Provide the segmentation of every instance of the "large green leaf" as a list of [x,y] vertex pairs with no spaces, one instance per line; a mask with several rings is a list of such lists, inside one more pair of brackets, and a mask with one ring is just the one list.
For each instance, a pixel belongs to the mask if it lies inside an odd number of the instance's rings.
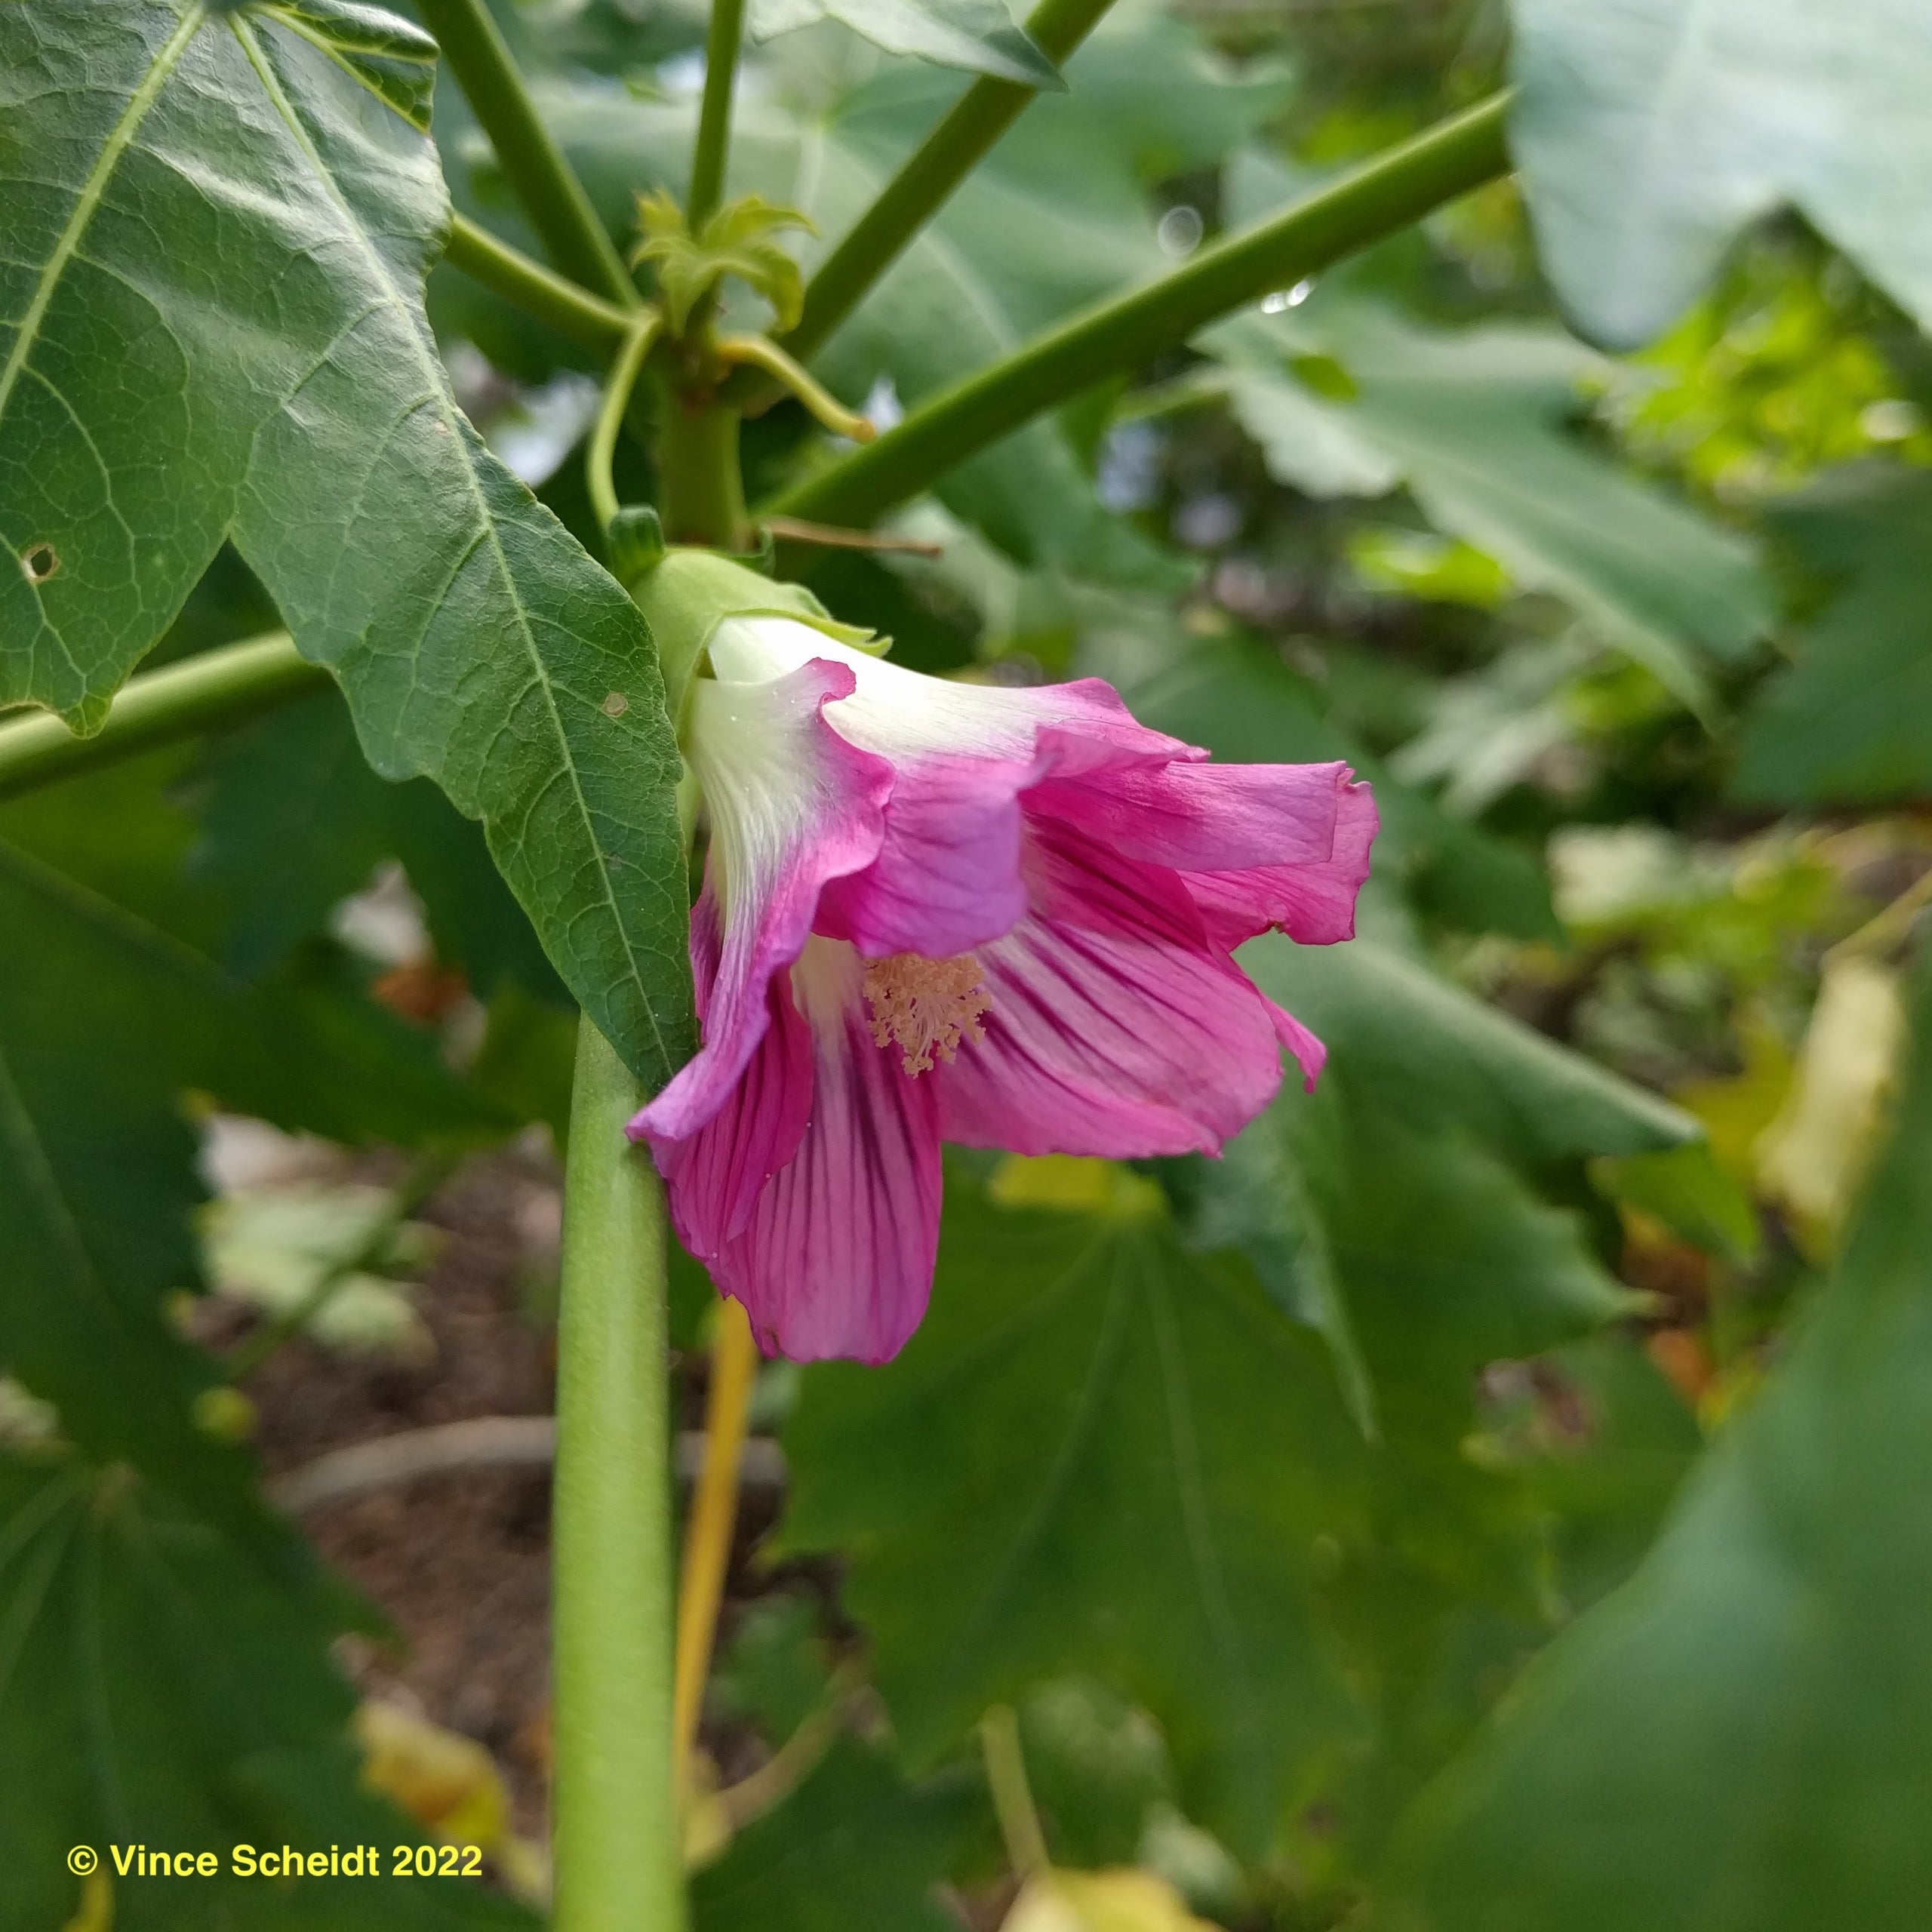
[[1347,1515],[1362,1452],[1320,1365],[1235,1266],[1183,1254],[1151,1183],[1117,1175],[1109,1203],[1095,1212],[1002,1210],[953,1174],[931,1311],[901,1358],[884,1368],[814,1367],[786,1438],[795,1485],[783,1536],[786,1548],[849,1552],[848,1602],[872,1635],[878,1680],[914,1763],[928,1763],[959,1739],[991,1703],[1070,1667],[1109,1676],[1161,1719],[1195,1811],[1253,1850],[1265,1841],[1294,1758],[1332,1730],[1346,1703],[1313,1620],[1313,1542]]
[[[231,976],[162,920],[191,931],[212,915],[192,891],[168,903],[166,815],[147,803],[140,911],[5,842],[0,848],[0,1367],[57,1406],[66,1434],[98,1457],[125,1457],[154,1479],[223,1507],[242,1491],[246,1466],[194,1425],[194,1399],[215,1380],[215,1365],[180,1340],[163,1317],[165,1297],[197,1278],[188,1217],[202,1195],[186,1102],[192,1089],[229,1105],[346,1140],[472,1136],[504,1126],[441,1069],[432,1041],[328,982],[291,970],[269,987],[252,986]],[[8,810],[5,827],[115,880],[119,827],[144,823],[139,811],[66,811],[57,792]],[[109,802],[136,804],[140,793],[124,785]]]
[[1024,30],[1016,25],[1001,0],[753,0],[749,23],[754,37],[762,40],[826,18],[836,20],[887,51],[918,57],[943,66],[980,72],[1037,88],[1063,86],[1057,69]]
[[1925,558],[1932,521],[1932,480],[1919,471],[1876,469],[1849,472],[1820,485],[1779,513],[1777,521],[1807,564],[1835,581],[1826,608],[1795,639],[1796,663],[1768,686],[1746,725],[1736,783],[1745,796],[1782,802],[1866,801],[1922,795],[1932,783],[1932,614],[1927,604]]
[[177,610],[227,533],[268,587],[302,648],[342,679],[369,760],[387,777],[429,774],[488,831],[491,848],[574,992],[644,1078],[660,1083],[691,1045],[683,874],[673,804],[678,764],[646,627],[621,590],[486,451],[457,410],[421,309],[422,279],[447,232],[448,204],[433,147],[391,107],[398,51],[430,51],[413,29],[343,1],[216,11],[194,0],[39,0],[0,9],[0,189],[12,212],[0,298],[0,539],[22,568],[0,571],[0,699],[35,699],[88,727]]
[[[115,1932],[333,1932],[351,1924],[375,1932],[464,1932],[464,1928],[534,1928],[534,1916],[471,1881],[389,1876],[393,1847],[423,1833],[361,1788],[348,1725],[354,1699],[328,1662],[327,1645],[341,1626],[340,1606],[312,1563],[291,1549],[271,1563],[155,1495],[124,1467],[100,1471],[63,1457],[0,1460],[0,1932],[45,1932],[67,1923],[106,1925],[80,1913],[83,1883],[67,1864],[71,1847],[92,1849],[110,1890]],[[308,1852],[374,1844],[381,1859],[381,1878],[309,1877],[286,1882],[233,1874],[230,1855],[237,1844]],[[115,1876],[115,1853],[135,1847],[217,1854],[217,1875]]]
[[1636,346],[1660,333],[1694,298],[1741,226],[1789,202],[1922,321],[1932,324],[1932,225],[1919,185],[1932,170],[1932,128],[1924,106],[1932,86],[1932,18],[1916,0],[1855,0],[1834,7],[1799,0],[1513,0],[1516,99],[1511,131],[1547,267],[1559,294],[1585,330],[1614,346]]
[[439,962],[464,968],[473,990],[486,1000],[508,979],[549,999],[562,992],[524,916],[494,869],[476,827],[454,813],[436,789],[423,780],[394,786],[377,777],[362,756],[345,707],[327,692],[255,721],[217,744],[208,761],[196,871],[220,887],[230,906],[221,955],[237,972],[251,977],[283,959],[291,948],[322,930],[331,906],[367,884],[380,860],[397,858],[423,904]]
[[1242,962],[1260,984],[1321,1036],[1331,1057],[1315,1095],[1291,1088],[1231,1146],[1223,1161],[1197,1169],[1196,1238],[1246,1251],[1278,1301],[1327,1337],[1358,1418],[1403,1435],[1453,1444],[1467,1429],[1474,1372],[1491,1360],[1529,1356],[1604,1323],[1627,1303],[1590,1251],[1576,1217],[1537,1198],[1532,1177],[1583,1153],[1629,1153],[1681,1143],[1695,1133],[1693,1122],[1369,939],[1329,951],[1269,938],[1245,949]]
[[[1290,316],[1247,315],[1210,331],[1204,342],[1231,367],[1230,404],[1278,476],[1315,495],[1379,495],[1404,482],[1431,522],[1494,557],[1521,586],[1561,597],[1601,637],[1644,663],[1683,697],[1703,702],[1704,654],[1734,660],[1769,628],[1775,605],[1751,542],[1630,474],[1571,432],[1581,378],[1596,358],[1556,330],[1498,326],[1455,334],[1426,331],[1345,293]],[[1297,365],[1312,374],[1318,387],[1297,379]]]
[[1586,1615],[1531,1669],[1484,1739],[1439,1780],[1414,1819],[1400,1875],[1412,1925],[1497,1932],[1571,1924],[1595,1932],[1797,1932],[1835,1924],[1901,1932],[1921,1924],[1932,1875],[1932,1656],[1924,1640],[1923,1606],[1932,1587],[1932,1524],[1924,1507],[1923,1478],[1932,1446],[1932,974],[1920,971],[1912,1074],[1896,1137],[1839,1273],[1763,1394],[1728,1427],[1691,1481],[1660,1543],[1634,1580]]

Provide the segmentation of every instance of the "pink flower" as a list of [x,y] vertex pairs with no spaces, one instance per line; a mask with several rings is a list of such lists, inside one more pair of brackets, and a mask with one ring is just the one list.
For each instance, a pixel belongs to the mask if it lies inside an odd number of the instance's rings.
[[743,1303],[762,1347],[795,1358],[892,1357],[919,1323],[930,1292],[941,1201],[940,1143],[1124,1158],[1217,1150],[1272,1099],[1285,1046],[1312,1084],[1324,1057],[1319,1041],[1247,980],[1231,949],[1272,927],[1313,944],[1349,938],[1377,822],[1371,792],[1342,765],[1211,766],[1202,752],[1140,725],[1101,681],[1023,690],[944,681],[871,657],[789,617],[732,616],[711,634],[712,676],[694,685],[685,749],[711,814],[710,860],[691,937],[704,1039],[700,1052],[631,1124],[665,1176],[678,1233],[724,1292]]

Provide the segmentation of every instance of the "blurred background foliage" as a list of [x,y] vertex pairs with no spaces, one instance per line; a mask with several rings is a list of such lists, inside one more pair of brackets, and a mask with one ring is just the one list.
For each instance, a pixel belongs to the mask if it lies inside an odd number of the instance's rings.
[[[700,1930],[1177,1929],[1915,1927],[1932,1879],[1932,1684],[1925,1663],[1932,1174],[1932,1005],[1909,961],[1932,878],[1932,357],[1911,318],[1826,234],[1784,208],[1745,228],[1689,309],[1647,348],[1611,356],[1571,333],[1514,181],[1500,183],[976,458],[892,526],[938,554],[780,549],[780,565],[921,669],[1004,681],[1105,674],[1149,721],[1238,759],[1349,758],[1377,783],[1384,828],[1356,944],[1331,955],[1261,942],[1247,962],[1330,1045],[1320,1091],[1287,1094],[1217,1163],[955,1162],[933,1315],[898,1363],[765,1371],[755,1427],[783,1443],[783,1506],[752,1513],[736,1560],[691,1837]],[[511,1143],[524,1217],[514,1319],[540,1339],[555,1303],[543,1239],[574,1024],[560,986],[470,826],[429,785],[374,779],[333,693],[229,734],[1,805],[1,999],[11,1109],[61,1158],[77,1246],[30,1254],[0,1307],[0,1789],[7,1927],[207,1925],[209,1894],[71,1880],[57,1854],[91,1832],[196,1842],[235,1826],[317,1841],[420,1829],[490,1844],[498,1890],[229,1888],[225,1924],[518,1924],[541,1893],[541,1747],[518,1769],[462,1743],[463,1710],[365,1703],[360,1789],[334,1643],[394,1642],[261,1497],[242,1443],[275,1443],[276,1357],[435,1383],[436,1343],[411,1306],[451,1174]],[[815,362],[832,388],[884,420],[1028,335],[1500,84],[1512,30],[1498,0],[1126,0]],[[675,0],[499,0],[500,20],[614,233],[640,189],[683,187],[704,21]],[[731,189],[802,205],[834,239],[961,82],[827,23],[772,38],[747,60]],[[580,353],[444,267],[430,308],[464,405],[495,450],[596,550],[574,451],[595,402]],[[980,1727],[1007,1709],[1053,1860],[1078,1878],[1013,1897]],[[260,587],[225,554],[152,662],[272,624]],[[448,80],[435,124],[458,206],[531,246]],[[747,428],[755,496],[823,460],[823,440],[789,403]],[[688,1269],[677,1311],[687,1410],[701,1395],[709,1291]],[[627,445],[620,485],[648,500],[648,463]]]

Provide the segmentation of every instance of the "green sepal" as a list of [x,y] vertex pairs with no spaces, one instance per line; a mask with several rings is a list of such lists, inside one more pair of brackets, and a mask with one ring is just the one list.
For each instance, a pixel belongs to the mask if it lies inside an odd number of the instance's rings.
[[808,624],[840,644],[881,655],[891,641],[868,629],[838,623],[802,585],[774,581],[716,550],[676,546],[667,550],[660,562],[631,586],[631,596],[644,614],[657,645],[667,698],[673,717],[680,715],[688,682],[717,624],[729,616],[777,616]]
[[661,518],[655,507],[643,505],[621,506],[606,531],[611,572],[629,589],[662,564],[667,550]]

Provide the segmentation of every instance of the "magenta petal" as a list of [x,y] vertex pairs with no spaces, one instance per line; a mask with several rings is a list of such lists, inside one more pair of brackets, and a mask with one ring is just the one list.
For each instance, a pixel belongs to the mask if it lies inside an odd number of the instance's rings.
[[1337,808],[1332,853],[1320,863],[1258,865],[1239,870],[1187,869],[1185,882],[1213,938],[1229,949],[1266,931],[1278,928],[1304,944],[1334,943],[1354,937],[1356,899],[1370,870],[1371,848],[1379,828],[1379,816],[1368,784],[1346,782],[1346,767],[1337,789]]
[[854,673],[844,665],[820,659],[761,685],[726,685],[703,678],[694,688],[690,757],[711,811],[712,835],[706,897],[715,909],[715,949],[706,941],[707,917],[694,918],[692,949],[703,1032],[701,1050],[630,1124],[632,1137],[661,1142],[687,1140],[725,1103],[764,1034],[771,1016],[768,984],[803,950],[825,882],[867,865],[878,851],[892,774],[888,763],[851,745],[823,718],[825,706],[853,690]]
[[1027,811],[1064,819],[1128,857],[1190,872],[1325,863],[1333,854],[1344,792],[1352,774],[1346,764],[1222,765],[1175,761],[1151,768],[1136,765],[1069,777],[1055,774],[1028,792]]
[[747,1227],[709,1260],[716,1285],[745,1305],[761,1348],[797,1361],[844,1357],[876,1364],[896,1355],[921,1321],[929,1295],[937,1248],[942,1188],[936,1096],[931,1078],[907,1075],[898,1054],[874,1043],[861,991],[863,965],[849,946],[815,940],[794,976],[794,986],[808,1017],[814,1062],[811,1116],[793,1156],[762,1190]]
[[689,1138],[675,1141],[647,1132],[657,1166],[666,1180],[673,1225],[688,1251],[707,1261],[749,1225],[758,1196],[771,1178],[796,1152],[811,1112],[814,1061],[809,1032],[792,998],[789,973],[780,971],[769,983],[769,1023],[724,1104]]
[[822,896],[816,931],[848,940],[870,958],[906,952],[940,958],[970,950],[1007,931],[1025,910],[1026,894],[1020,875],[1020,789],[1032,771],[1031,762],[946,753],[929,755],[897,770],[878,857],[863,870],[830,883]]
[[[940,958],[976,949],[1008,931],[1026,908],[1020,860],[1022,822],[1044,781],[1081,789],[1118,773],[1141,773],[1153,781],[1176,759],[1198,759],[1205,754],[1136,723],[1112,688],[1099,679],[1043,688],[1011,688],[926,679],[888,664],[861,666],[857,694],[828,710],[834,728],[894,764],[894,784],[878,857],[863,870],[838,880],[823,895],[816,931],[849,940],[870,958],[907,951]],[[1284,855],[1279,839],[1267,848],[1271,858]],[[1329,834],[1325,823],[1319,837],[1324,856]]]
[[1125,862],[1071,827],[1051,821],[1029,825],[1026,865],[1033,909],[1008,935],[978,952],[987,998],[982,1040],[963,1044],[954,1063],[935,1069],[945,1138],[1029,1154],[1062,1152],[1122,1158],[1217,1149],[1272,1099],[1281,1077],[1275,1009],[1208,936],[1180,878],[1168,869]]
[[1295,1058],[1303,1073],[1305,1091],[1313,1092],[1327,1057],[1326,1047],[1315,1035],[1284,1009],[1269,1001],[1269,1008],[1279,1043]]

